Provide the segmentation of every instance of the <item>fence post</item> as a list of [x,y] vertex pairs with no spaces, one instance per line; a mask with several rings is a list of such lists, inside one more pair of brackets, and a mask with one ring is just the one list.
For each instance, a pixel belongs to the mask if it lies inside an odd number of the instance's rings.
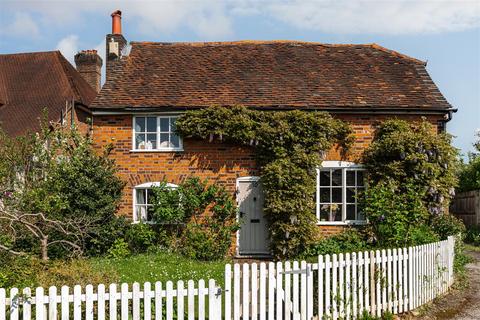
[[1,288],[0,289],[0,320],[6,320],[6,293],[5,289]]
[[413,295],[413,249],[414,248],[410,247],[408,249],[408,308],[404,308],[408,310],[414,310]]
[[208,288],[209,286],[208,292],[209,290],[209,320],[220,320],[222,316],[221,307],[222,306],[221,299],[221,292],[219,292],[219,288],[217,288],[215,284],[215,280],[211,279],[210,278]]
[[225,320],[231,320],[231,289],[232,291],[231,282],[231,265],[226,263],[225,268],[225,284],[224,288],[225,304]]
[[37,287],[35,293],[36,315],[36,320],[44,320],[45,318],[44,299],[44,291],[42,287]]

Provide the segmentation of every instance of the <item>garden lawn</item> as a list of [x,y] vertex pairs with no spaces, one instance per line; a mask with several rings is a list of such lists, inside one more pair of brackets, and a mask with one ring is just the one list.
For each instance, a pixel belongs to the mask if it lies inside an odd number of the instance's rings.
[[160,282],[184,280],[182,281],[192,280],[197,281],[201,279],[207,280],[214,279],[223,286],[224,280],[224,272],[225,264],[231,262],[227,260],[211,262],[195,261],[173,253],[161,252],[157,253],[145,254],[137,255],[119,259],[105,258],[100,258],[90,259],[92,270],[100,272],[108,270],[115,272],[119,283],[148,282],[162,281]]

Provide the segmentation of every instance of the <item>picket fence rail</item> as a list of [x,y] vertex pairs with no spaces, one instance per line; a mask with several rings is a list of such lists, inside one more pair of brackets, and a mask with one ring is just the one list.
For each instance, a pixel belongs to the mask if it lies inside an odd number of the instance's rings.
[[212,278],[207,283],[203,280],[174,283],[168,280],[165,285],[160,282],[128,285],[124,283],[119,286],[111,284],[107,288],[102,283],[95,288],[90,284],[85,287],[75,286],[72,293],[69,287],[63,286],[58,293],[57,287],[50,287],[46,295],[43,288],[36,288],[34,292],[29,288],[21,290],[13,288],[8,292],[0,287],[0,320],[24,320],[71,319],[77,320],[132,319],[181,320],[185,319],[234,320],[246,319],[259,320],[356,319],[365,312],[378,316],[386,312],[396,314],[415,309],[447,291],[453,282],[454,236],[444,241],[414,247],[318,256],[317,262],[311,263],[295,261],[225,265],[225,285],[220,288]]

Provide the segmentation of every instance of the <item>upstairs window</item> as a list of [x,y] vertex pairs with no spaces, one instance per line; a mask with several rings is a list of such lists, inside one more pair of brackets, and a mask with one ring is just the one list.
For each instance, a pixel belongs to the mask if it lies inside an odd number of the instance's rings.
[[364,191],[364,169],[360,166],[351,163],[338,161],[324,161],[321,168],[317,169],[316,213],[319,224],[326,224],[361,223],[365,222],[365,218],[363,214],[359,199],[359,195]]
[[179,151],[183,150],[183,146],[181,138],[175,134],[175,123],[178,116],[136,116],[134,119],[134,142],[133,140],[134,150],[147,151]]

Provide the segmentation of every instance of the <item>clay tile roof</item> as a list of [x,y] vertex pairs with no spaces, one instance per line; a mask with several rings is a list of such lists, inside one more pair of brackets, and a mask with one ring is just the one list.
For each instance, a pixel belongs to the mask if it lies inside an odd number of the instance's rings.
[[73,101],[86,105],[92,102],[95,97],[96,93],[69,62],[65,59],[59,51],[43,52],[12,54],[0,54],[0,125],[9,135],[19,135],[29,130],[34,131],[39,130],[39,120],[43,115],[43,109],[47,109],[50,120],[59,120],[62,108],[65,111],[66,101]]
[[326,109],[367,107],[380,108],[433,108],[443,110],[451,107],[434,84],[426,71],[424,62],[374,44],[360,45],[336,45],[291,41],[239,41],[237,42],[177,43],[131,42],[131,53],[118,62],[113,75],[106,83],[91,106],[95,109],[137,107],[174,107],[183,108],[216,105],[243,105],[255,107],[289,107]]

